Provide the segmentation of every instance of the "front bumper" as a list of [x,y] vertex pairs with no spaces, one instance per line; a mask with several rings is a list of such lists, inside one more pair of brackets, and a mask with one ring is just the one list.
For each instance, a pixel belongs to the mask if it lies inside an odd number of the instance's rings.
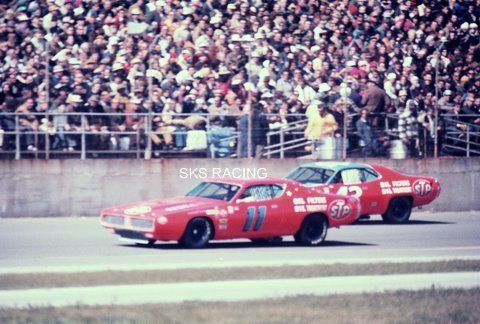
[[100,219],[101,225],[114,234],[118,235],[123,238],[133,240],[142,240],[140,241],[150,240],[154,239],[155,225],[154,219],[150,218],[143,218],[130,216],[120,215],[112,215],[102,215]]

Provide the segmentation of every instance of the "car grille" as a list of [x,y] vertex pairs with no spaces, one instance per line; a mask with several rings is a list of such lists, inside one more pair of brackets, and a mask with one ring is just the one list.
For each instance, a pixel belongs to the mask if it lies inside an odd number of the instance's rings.
[[142,219],[132,218],[131,221],[131,223],[133,227],[146,228],[152,228],[153,226],[153,221],[148,219]]
[[124,217],[121,216],[107,215],[103,217],[103,222],[110,224],[117,225],[123,225],[125,224],[125,220]]
[[140,232],[129,230],[115,230],[115,232],[118,236],[119,235],[124,238],[133,239],[138,239],[143,240],[147,239],[142,232]]

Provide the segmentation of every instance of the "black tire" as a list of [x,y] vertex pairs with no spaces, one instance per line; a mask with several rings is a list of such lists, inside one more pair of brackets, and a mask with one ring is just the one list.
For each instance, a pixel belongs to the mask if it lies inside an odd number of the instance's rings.
[[211,223],[207,219],[203,218],[193,218],[187,225],[185,231],[182,237],[179,242],[182,245],[188,248],[202,248],[206,246],[211,238],[213,233],[213,229]]
[[310,215],[305,218],[302,223],[300,228],[294,236],[296,243],[306,246],[316,246],[321,244],[325,239],[327,234],[328,224],[327,218],[323,215]]
[[408,222],[412,211],[411,200],[409,197],[396,197],[391,200],[388,208],[385,214],[382,215],[382,218],[385,222],[393,224],[403,224]]

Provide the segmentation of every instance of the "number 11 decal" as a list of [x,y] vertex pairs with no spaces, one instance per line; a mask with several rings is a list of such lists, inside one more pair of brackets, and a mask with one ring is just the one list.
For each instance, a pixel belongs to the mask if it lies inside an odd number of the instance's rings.
[[[256,207],[252,206],[247,208],[247,218],[243,229],[243,233],[249,230],[253,222],[255,215],[256,211]],[[258,209],[258,215],[257,219],[253,228],[254,231],[258,231],[261,227],[263,224],[266,214],[266,206],[259,206]]]

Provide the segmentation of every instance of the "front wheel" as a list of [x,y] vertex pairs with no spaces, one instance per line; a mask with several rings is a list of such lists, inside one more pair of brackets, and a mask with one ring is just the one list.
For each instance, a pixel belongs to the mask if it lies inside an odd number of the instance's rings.
[[386,222],[394,224],[402,224],[407,223],[411,214],[412,207],[411,204],[411,199],[407,197],[397,197],[392,199],[386,212],[382,215],[382,219]]
[[325,239],[327,233],[328,223],[327,218],[323,215],[310,215],[304,219],[300,228],[294,236],[296,243],[306,246],[315,246],[321,244]]
[[203,218],[193,218],[187,225],[185,231],[182,237],[179,242],[182,245],[188,248],[201,248],[205,247],[208,243],[212,235],[213,231],[211,223],[207,219]]

